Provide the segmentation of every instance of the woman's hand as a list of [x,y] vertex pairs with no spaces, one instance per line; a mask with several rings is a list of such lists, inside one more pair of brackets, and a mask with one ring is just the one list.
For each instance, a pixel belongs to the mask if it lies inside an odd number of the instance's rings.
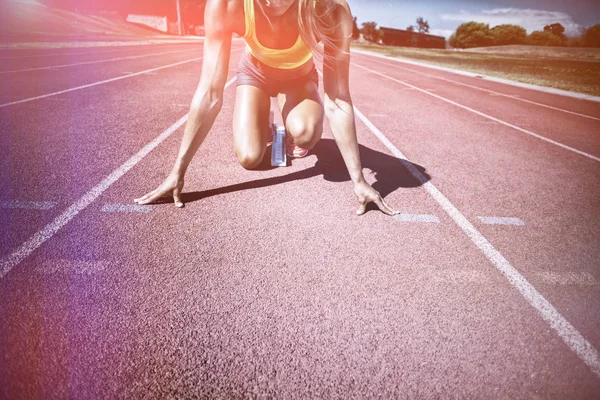
[[374,202],[381,211],[388,215],[393,215],[398,214],[398,211],[393,210],[385,201],[381,196],[379,192],[372,188],[367,182],[363,181],[355,184],[354,189],[356,195],[359,202],[359,207],[356,213],[358,215],[363,215],[366,211],[366,207],[369,202]]
[[167,178],[154,190],[141,197],[134,200],[135,203],[142,205],[152,203],[163,197],[168,196],[168,197],[172,196],[175,206],[181,209],[184,205],[181,200],[180,195],[184,185],[184,175],[176,172],[171,172]]

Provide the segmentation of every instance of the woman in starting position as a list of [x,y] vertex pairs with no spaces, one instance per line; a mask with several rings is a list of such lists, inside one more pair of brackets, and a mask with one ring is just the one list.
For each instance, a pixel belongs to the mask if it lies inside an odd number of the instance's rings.
[[[238,64],[236,97],[234,115],[234,150],[243,168],[252,169],[258,167],[264,155],[271,132],[269,126],[270,98],[276,95],[286,128],[288,155],[292,157],[303,157],[318,142],[322,134],[324,115],[329,119],[331,129],[350,175],[359,204],[357,214],[364,214],[368,202],[374,202],[384,214],[396,213],[365,180],[362,172],[355,126],[354,112],[349,90],[349,54],[353,24],[349,7],[345,0],[208,0],[205,9],[205,28],[204,55],[200,80],[194,95],[178,156],[170,174],[156,189],[135,200],[139,204],[148,204],[166,196],[172,196],[176,207],[183,207],[181,196],[186,169],[214,122],[222,106],[224,89],[228,73],[232,36],[235,33],[243,37],[247,45]],[[324,105],[318,93],[318,77],[313,60],[313,54],[323,61]]]

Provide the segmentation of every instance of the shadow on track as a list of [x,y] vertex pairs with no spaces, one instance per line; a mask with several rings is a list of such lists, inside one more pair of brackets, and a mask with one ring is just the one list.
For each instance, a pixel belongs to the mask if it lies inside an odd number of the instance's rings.
[[[331,139],[321,139],[310,154],[317,157],[317,161],[314,166],[304,170],[294,172],[283,176],[273,177],[246,182],[203,191],[182,193],[181,198],[184,203],[194,202],[209,197],[243,190],[254,189],[323,175],[325,180],[333,182],[345,182],[351,180],[335,141]],[[375,175],[376,182],[372,185],[384,198],[391,193],[400,188],[412,188],[417,187],[430,180],[430,176],[425,171],[423,167],[371,149],[359,144],[359,149],[363,168],[371,170]],[[258,170],[266,170],[273,169],[270,165],[270,151],[267,150],[266,154]],[[411,166],[417,169],[424,177],[424,181],[420,182],[412,176],[408,170]],[[374,204],[369,204],[367,211],[378,209]]]

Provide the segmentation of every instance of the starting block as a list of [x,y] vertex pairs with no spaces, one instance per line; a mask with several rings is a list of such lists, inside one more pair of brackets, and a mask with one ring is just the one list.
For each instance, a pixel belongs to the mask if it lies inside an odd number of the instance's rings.
[[272,141],[271,166],[278,167],[283,167],[287,166],[286,148],[285,139],[286,132],[285,130],[285,126],[281,125],[281,126],[274,122],[274,114],[271,110],[270,117],[270,125],[272,132]]

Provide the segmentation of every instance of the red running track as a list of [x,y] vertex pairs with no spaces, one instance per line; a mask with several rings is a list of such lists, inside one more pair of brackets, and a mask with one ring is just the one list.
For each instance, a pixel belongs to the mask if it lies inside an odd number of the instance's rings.
[[[225,106],[187,174],[183,210],[166,203],[131,212],[105,212],[107,206],[125,205],[163,180],[175,157],[182,132],[181,127],[124,170],[125,162],[184,117],[200,71],[201,45],[159,45],[106,54],[66,55],[62,48],[56,57],[26,57],[16,63],[18,69],[94,61],[99,63],[12,73],[0,96],[4,104],[104,81],[109,82],[0,108],[2,189],[0,193],[1,238],[0,327],[0,396],[4,398],[65,397],[280,397],[363,398],[367,397],[596,398],[600,390],[597,350],[600,346],[599,205],[599,109],[597,103],[556,96],[362,55],[353,56],[352,89],[354,104],[365,119],[356,118],[365,176],[405,218],[389,218],[373,209],[361,218],[354,215],[356,204],[350,182],[328,128],[312,155],[285,168],[244,171],[232,153],[233,85],[226,90]],[[517,217],[524,225],[487,225],[479,217]],[[27,201],[51,203],[48,209],[13,208]],[[229,77],[233,79],[238,52],[233,55]],[[145,54],[150,56],[112,61],[103,60]],[[120,172],[114,182],[105,180],[115,171]],[[388,147],[373,132],[386,136]],[[184,49],[188,52],[148,55]]]

